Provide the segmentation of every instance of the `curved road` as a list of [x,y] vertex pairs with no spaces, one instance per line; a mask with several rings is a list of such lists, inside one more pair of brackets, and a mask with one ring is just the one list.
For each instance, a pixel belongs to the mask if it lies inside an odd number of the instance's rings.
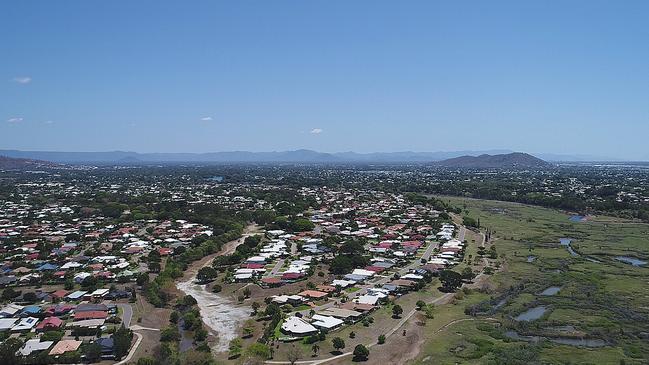
[[116,303],[116,306],[121,309],[122,309],[122,324],[127,328],[131,327],[130,326],[133,314],[133,310],[131,305],[130,304],[120,303]]

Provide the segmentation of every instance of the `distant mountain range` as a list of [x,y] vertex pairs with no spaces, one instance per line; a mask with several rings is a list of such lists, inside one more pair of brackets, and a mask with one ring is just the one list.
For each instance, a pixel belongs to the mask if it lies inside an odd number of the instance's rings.
[[462,168],[475,168],[479,169],[484,168],[547,168],[553,166],[550,163],[526,153],[511,153],[507,154],[501,154],[493,155],[485,154],[477,156],[463,156],[449,159],[437,162],[435,164],[443,167]]
[[58,164],[47,161],[19,158],[13,158],[0,155],[0,169],[7,170],[20,170],[38,168],[50,168],[60,166]]
[[[352,152],[326,153],[302,149],[293,151],[269,152],[257,152],[241,151],[202,153],[143,153],[120,151],[98,152],[66,152],[42,151],[0,150],[0,155],[15,158],[50,161],[58,163],[78,164],[83,163],[127,164],[166,163],[228,163],[245,162],[276,163],[283,162],[306,163],[429,163],[466,156],[495,155],[508,154],[514,152],[509,150],[434,152],[414,152],[360,153]],[[597,158],[590,156],[576,156],[535,154],[536,157],[550,161],[613,161],[610,159]]]

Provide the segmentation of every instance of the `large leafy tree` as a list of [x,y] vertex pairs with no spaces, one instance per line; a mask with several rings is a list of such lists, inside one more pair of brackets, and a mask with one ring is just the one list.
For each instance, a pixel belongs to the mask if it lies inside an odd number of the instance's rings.
[[128,353],[129,351],[133,335],[132,331],[128,329],[123,326],[121,326],[112,336],[114,343],[114,354],[116,359],[120,359]]
[[345,348],[345,343],[343,339],[339,337],[336,337],[332,339],[332,345],[336,351],[339,351]]
[[439,275],[442,286],[445,291],[454,291],[461,286],[462,282],[462,275],[454,271],[450,270],[443,270]]
[[354,348],[353,355],[353,359],[356,361],[366,361],[369,355],[369,349],[365,346],[361,344],[359,344]]
[[0,346],[0,364],[7,365],[16,365],[20,364],[19,358],[16,356],[16,352],[21,348],[23,344],[21,340],[16,338],[9,338],[3,342]]

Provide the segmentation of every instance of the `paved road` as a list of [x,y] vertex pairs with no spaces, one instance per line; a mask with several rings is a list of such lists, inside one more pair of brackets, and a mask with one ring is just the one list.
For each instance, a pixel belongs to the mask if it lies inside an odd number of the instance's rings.
[[290,248],[291,255],[296,255],[298,251],[298,247],[297,242],[293,241],[291,241],[291,250]]
[[283,266],[285,262],[285,259],[279,259],[276,264],[271,271],[268,276],[272,277],[276,275]]
[[465,240],[466,232],[466,228],[463,226],[461,226],[460,229],[458,236],[458,240],[459,240],[463,242]]
[[127,328],[129,328],[131,323],[133,312],[132,306],[129,304],[122,303],[118,303],[116,304],[118,308],[122,309],[122,321],[123,325]]
[[436,242],[431,242],[422,256],[421,259],[428,261],[432,255],[433,252],[436,247],[438,246]]

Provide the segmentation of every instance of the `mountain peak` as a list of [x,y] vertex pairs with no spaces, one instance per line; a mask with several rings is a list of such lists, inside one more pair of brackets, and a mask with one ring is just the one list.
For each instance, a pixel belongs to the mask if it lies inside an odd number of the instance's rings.
[[463,168],[545,168],[553,166],[550,163],[526,153],[516,152],[511,153],[493,155],[485,154],[477,156],[464,156],[453,158],[438,162],[438,165],[446,167]]

